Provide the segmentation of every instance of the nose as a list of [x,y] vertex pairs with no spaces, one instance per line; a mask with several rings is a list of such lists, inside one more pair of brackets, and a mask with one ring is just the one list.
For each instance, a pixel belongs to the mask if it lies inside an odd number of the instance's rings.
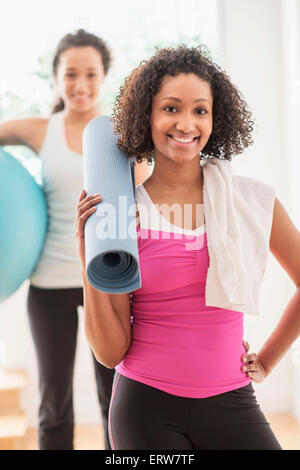
[[176,124],[176,129],[186,134],[193,132],[195,129],[195,125],[193,116],[189,113],[186,113],[179,116],[178,115],[178,120]]
[[78,77],[75,83],[75,91],[81,93],[87,92],[88,86],[86,79],[83,77]]

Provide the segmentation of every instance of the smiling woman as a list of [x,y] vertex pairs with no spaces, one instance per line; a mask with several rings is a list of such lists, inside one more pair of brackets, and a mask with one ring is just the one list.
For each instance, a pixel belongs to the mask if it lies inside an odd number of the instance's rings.
[[[60,111],[64,108],[66,100],[72,106],[73,99],[69,100],[67,98],[74,98],[75,102],[80,105],[83,104],[83,110],[91,105],[88,103],[98,98],[99,90],[109,69],[111,60],[110,53],[103,40],[93,35],[87,33],[83,30],[79,30],[75,36],[70,34],[66,35],[60,42],[57,48],[53,61],[53,72],[55,79],[59,96],[58,102],[54,107],[54,112]],[[79,110],[75,104],[75,108],[78,112]]]
[[59,112],[65,109],[64,129],[65,133],[65,137],[70,149],[79,154],[82,154],[82,133],[90,115],[91,119],[100,113],[98,101],[99,91],[104,81],[107,71],[108,64],[101,57],[98,50],[93,46],[74,46],[59,53],[59,63],[57,59],[58,52],[54,59],[53,68],[56,86],[59,97],[58,102],[54,107],[54,112]]
[[206,144],[212,131],[212,116],[213,100],[210,85],[205,81],[193,74],[185,74],[181,73],[175,77],[166,76],[161,84],[160,91],[154,96],[152,107],[151,122],[152,138],[156,145],[156,154],[159,152],[168,158],[183,162],[194,158],[195,154],[199,154]]
[[[244,313],[256,312],[256,306],[246,304],[248,296],[256,305],[258,285],[266,262],[274,202],[274,191],[263,183],[250,178],[232,177],[229,160],[250,145],[253,125],[251,115],[241,94],[229,78],[201,47],[181,47],[161,49],[131,73],[122,86],[114,108],[114,123],[119,147],[138,161],[147,160],[155,162],[153,173],[136,191],[136,201],[139,212],[138,245],[142,284],[140,288],[115,300],[84,283],[85,313],[88,339],[99,361],[116,370],[109,415],[110,442],[114,450],[151,449],[256,450],[281,448],[256,400],[251,380],[262,381],[268,373],[268,366],[278,357],[276,344],[271,348],[267,346],[261,361],[257,354],[249,354],[243,341]],[[152,218],[153,205],[199,206],[204,202],[205,224],[198,227],[190,211],[188,218],[195,244],[187,246],[185,237],[177,237],[179,226],[162,224],[160,218]],[[99,199],[83,198],[78,205],[77,223],[81,226],[76,236],[80,242],[85,224]],[[245,258],[249,276],[249,290],[244,289],[242,266],[246,247],[249,259]],[[254,262],[252,251],[260,254]],[[245,215],[249,203],[249,220]],[[200,158],[212,158],[203,163]],[[280,241],[280,253],[284,244]],[[208,289],[211,285],[211,299]]]
[[[121,88],[114,109],[114,116],[115,128],[119,136],[119,145],[128,155],[135,156],[138,162],[147,157],[150,162],[155,161],[153,154],[154,147],[152,133],[157,131],[151,127],[154,112],[165,125],[167,114],[168,126],[172,125],[173,113],[175,121],[184,119],[186,123],[179,122],[176,129],[172,126],[172,132],[176,131],[177,136],[194,137],[199,135],[191,133],[197,119],[197,126],[201,125],[203,134],[198,130],[200,138],[197,150],[201,152],[201,157],[216,157],[231,160],[233,156],[239,154],[252,143],[253,124],[250,111],[241,93],[220,66],[214,64],[206,47],[202,45],[194,48],[181,46],[176,49],[170,48],[161,49],[157,54],[147,61],[142,62],[139,67],[133,70]],[[161,100],[160,107],[156,106],[157,100]],[[135,99],[131,100],[134,93]],[[152,114],[151,123],[149,118]]]
[[[60,61],[59,70],[55,77],[57,82],[58,93],[61,97],[62,102],[68,101],[71,107],[74,101],[74,107],[77,111],[80,109],[83,111],[90,107],[91,102],[98,96],[98,90],[105,78],[105,73],[102,61],[97,50],[90,46],[81,49],[75,47],[67,50],[61,54]],[[79,109],[77,108],[82,105]]]

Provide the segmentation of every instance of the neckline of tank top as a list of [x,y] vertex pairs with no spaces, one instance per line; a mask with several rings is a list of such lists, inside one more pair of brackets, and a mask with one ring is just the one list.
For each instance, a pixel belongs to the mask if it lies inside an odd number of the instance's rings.
[[[61,127],[63,143],[67,150],[78,157],[82,157],[82,154],[76,152],[69,147],[68,144],[66,136],[66,130],[65,123],[64,112],[63,110],[60,112],[61,116],[61,120],[60,127]],[[58,112],[57,114],[59,114]]]
[[[202,235],[206,232],[205,228],[205,224],[204,224],[200,226],[195,229],[187,229],[173,224],[161,214],[154,204],[145,188],[143,183],[140,183],[137,188],[141,188],[142,192],[148,201],[154,209],[159,215],[159,217],[163,219],[171,228],[173,228],[175,233],[181,233],[184,235],[189,235],[198,236]],[[204,204],[198,204],[201,205],[204,209]]]

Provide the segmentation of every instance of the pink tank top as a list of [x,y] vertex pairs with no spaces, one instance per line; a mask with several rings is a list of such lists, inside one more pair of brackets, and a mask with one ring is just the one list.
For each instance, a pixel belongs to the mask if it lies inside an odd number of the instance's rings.
[[[127,377],[174,395],[193,398],[203,398],[219,394],[242,387],[250,383],[251,379],[241,369],[241,356],[246,353],[243,344],[243,313],[219,308],[205,306],[205,287],[206,277],[209,261],[205,224],[194,230],[187,230],[173,225],[159,213],[142,184],[136,190],[136,200],[140,214],[140,228],[137,226],[139,257],[142,287],[131,294],[132,322],[132,340],[128,351],[121,363],[116,366],[116,371]],[[147,212],[153,216],[145,217]]]

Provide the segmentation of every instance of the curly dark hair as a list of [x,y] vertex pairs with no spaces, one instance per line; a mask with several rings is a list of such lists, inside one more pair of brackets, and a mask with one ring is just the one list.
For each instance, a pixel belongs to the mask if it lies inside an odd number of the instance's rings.
[[154,145],[152,140],[150,122],[153,98],[159,91],[165,76],[176,76],[181,73],[193,73],[210,84],[213,98],[213,129],[209,139],[201,153],[201,159],[214,157],[231,160],[233,156],[239,154],[253,142],[251,135],[254,125],[251,113],[242,95],[221,67],[214,63],[206,46],[189,47],[182,45],[176,48],[166,48],[158,50],[155,55],[148,60],[142,61],[138,67],[131,72],[121,87],[114,106],[112,114],[115,132],[119,135],[118,146],[125,152],[129,158],[133,157],[139,164],[145,159],[150,163],[155,160],[153,153]]
[[[56,49],[52,63],[52,70],[55,77],[58,67],[60,56],[62,53],[71,48],[81,47],[85,47],[90,46],[95,48],[99,53],[102,59],[103,66],[105,74],[106,75],[109,69],[112,59],[110,50],[105,41],[101,38],[93,34],[88,32],[83,29],[79,29],[73,33],[69,33],[64,36],[59,42]],[[52,109],[52,113],[55,113],[64,109],[64,103],[62,98],[58,98],[58,101],[54,105]]]

